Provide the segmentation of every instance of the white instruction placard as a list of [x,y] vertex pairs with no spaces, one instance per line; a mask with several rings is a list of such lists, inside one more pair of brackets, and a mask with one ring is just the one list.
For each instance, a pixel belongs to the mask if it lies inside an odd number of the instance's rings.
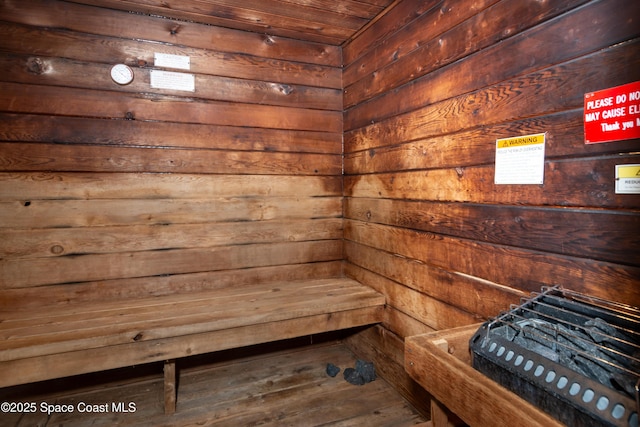
[[496,141],[495,174],[494,180],[495,184],[543,184],[544,178],[545,142],[546,134],[542,133],[517,137],[498,139]]
[[160,53],[154,53],[154,66],[159,67],[172,68],[186,70],[190,70],[190,57],[188,56],[170,54]]
[[626,165],[616,165],[615,170],[615,194],[640,194],[640,164],[628,164]]
[[195,78],[193,74],[180,73],[156,70],[151,70],[150,74],[151,86],[153,88],[195,92]]

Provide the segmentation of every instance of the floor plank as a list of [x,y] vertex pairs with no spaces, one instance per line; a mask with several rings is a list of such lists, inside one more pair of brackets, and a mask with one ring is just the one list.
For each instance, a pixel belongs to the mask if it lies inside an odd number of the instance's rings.
[[[0,398],[4,401],[12,401],[12,391],[16,390],[14,396],[21,402],[34,402],[37,406],[35,413],[0,413],[0,426],[102,426],[125,425],[152,426],[324,426],[412,426],[426,421],[381,378],[363,386],[354,386],[344,380],[342,374],[345,368],[355,367],[356,356],[338,340],[324,343],[275,351],[264,351],[264,346],[256,350],[257,354],[243,354],[239,357],[220,358],[217,354],[199,358],[197,363],[177,360],[180,371],[178,390],[177,413],[165,416],[163,406],[163,377],[160,369],[157,374],[146,374],[136,379],[121,379],[92,384],[79,384],[41,393],[45,388],[33,388],[27,394],[24,387],[0,390]],[[50,416],[43,412],[42,402],[50,405],[61,404],[72,405],[73,413],[63,413],[56,407]],[[343,370],[334,378],[328,377],[325,371],[327,363],[333,363]],[[87,408],[106,412],[90,413],[80,411]]]

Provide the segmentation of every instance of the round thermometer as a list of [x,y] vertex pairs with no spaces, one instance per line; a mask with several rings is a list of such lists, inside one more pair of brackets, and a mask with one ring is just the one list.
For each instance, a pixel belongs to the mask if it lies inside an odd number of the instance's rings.
[[133,70],[128,66],[124,64],[117,64],[112,67],[111,72],[111,77],[116,84],[125,85],[130,83],[133,81],[134,75]]

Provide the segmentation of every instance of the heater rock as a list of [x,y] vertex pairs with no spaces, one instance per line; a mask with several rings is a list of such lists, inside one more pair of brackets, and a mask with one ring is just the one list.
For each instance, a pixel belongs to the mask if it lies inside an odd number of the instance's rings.
[[351,384],[358,385],[363,385],[370,382],[374,381],[376,379],[375,368],[373,363],[361,360],[357,360],[356,363],[355,368],[346,368],[344,371],[344,376],[345,380]]
[[363,385],[366,383],[365,382],[362,376],[353,368],[346,368],[344,371],[344,379],[351,384],[356,385]]
[[332,363],[328,363],[326,369],[327,376],[334,377],[340,372],[340,368],[338,367]]

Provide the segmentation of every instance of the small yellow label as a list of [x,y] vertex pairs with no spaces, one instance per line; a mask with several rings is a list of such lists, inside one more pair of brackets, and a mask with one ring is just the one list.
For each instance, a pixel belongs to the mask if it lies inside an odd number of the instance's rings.
[[617,165],[617,178],[636,178],[640,179],[640,165],[634,164],[636,165]]
[[529,135],[518,137],[498,139],[496,140],[497,148],[507,148],[512,147],[532,145],[543,144],[545,143],[545,133]]

